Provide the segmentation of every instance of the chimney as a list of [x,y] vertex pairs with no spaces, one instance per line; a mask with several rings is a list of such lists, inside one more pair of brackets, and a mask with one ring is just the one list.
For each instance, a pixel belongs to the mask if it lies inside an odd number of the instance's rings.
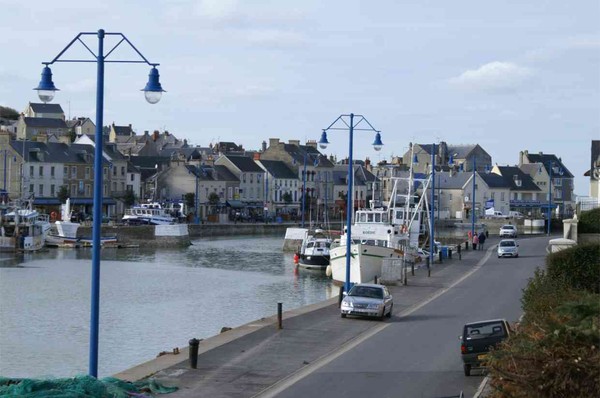
[[313,148],[317,149],[317,141],[315,140],[307,140],[305,145]]
[[253,160],[258,161],[256,160],[260,160],[260,156],[261,154],[259,152],[255,152],[253,156]]
[[153,141],[156,141],[158,139],[159,135],[160,134],[158,130],[154,130],[153,135]]
[[366,158],[365,161],[365,168],[369,171],[371,171],[372,170],[371,163],[370,159],[368,158]]
[[540,156],[543,156],[543,152],[541,150],[539,153]]
[[266,141],[263,140],[261,148],[262,153],[263,152],[265,152],[267,148],[267,144]]
[[269,147],[274,147],[278,146],[279,142],[279,138],[269,138]]
[[289,144],[292,145],[300,146],[300,140],[289,140]]

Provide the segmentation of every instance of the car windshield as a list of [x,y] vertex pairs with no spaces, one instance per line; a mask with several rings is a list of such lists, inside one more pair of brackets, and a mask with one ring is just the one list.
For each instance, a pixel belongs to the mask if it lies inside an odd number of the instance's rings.
[[514,226],[510,225],[506,225],[501,228],[506,229],[510,229],[508,230],[514,229]]
[[348,296],[361,297],[373,298],[382,299],[383,297],[383,293],[382,289],[374,287],[360,286],[354,286],[349,292]]
[[467,340],[472,339],[476,339],[494,336],[498,336],[501,337],[505,335],[504,328],[500,322],[493,322],[495,323],[483,324],[479,324],[469,325],[465,326],[465,334]]
[[501,241],[500,244],[501,247],[510,247],[515,246],[515,242],[513,241]]

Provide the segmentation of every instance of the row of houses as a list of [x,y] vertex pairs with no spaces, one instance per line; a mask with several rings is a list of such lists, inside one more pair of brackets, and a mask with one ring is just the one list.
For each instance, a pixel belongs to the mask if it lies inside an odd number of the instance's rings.
[[[204,219],[217,214],[267,214],[287,218],[297,218],[303,213],[315,219],[321,219],[325,213],[332,217],[342,217],[346,207],[348,168],[347,161],[335,159],[319,152],[316,141],[290,140],[286,142],[273,138],[263,142],[259,150],[250,151],[232,142],[223,142],[205,147],[194,147],[166,132],[136,134],[130,125],[118,126],[113,123],[103,128],[103,215],[118,217],[124,212],[128,197],[134,196],[140,201],[155,201],[165,203],[181,203],[187,195],[194,195],[194,206],[187,210]],[[441,217],[468,218],[473,209],[481,215],[487,206],[506,213],[511,209],[533,215],[545,214],[550,205],[560,215],[569,214],[574,206],[572,174],[557,156],[551,154],[520,152],[517,166],[493,165],[491,156],[479,145],[453,145],[442,142],[436,145],[415,143],[404,156],[373,164],[367,159],[353,164],[354,190],[352,196],[355,208],[366,207],[371,200],[382,204],[390,200],[394,177],[407,178],[411,168],[417,176],[431,173],[431,158],[436,162],[436,209]],[[5,199],[33,198],[34,204],[48,211],[59,207],[58,191],[65,188],[72,203],[86,213],[90,213],[93,201],[94,151],[94,124],[88,117],[66,120],[60,105],[30,103],[17,122],[15,130],[0,131],[0,176],[4,177],[1,192]],[[475,181],[475,194],[473,202],[473,177]]]

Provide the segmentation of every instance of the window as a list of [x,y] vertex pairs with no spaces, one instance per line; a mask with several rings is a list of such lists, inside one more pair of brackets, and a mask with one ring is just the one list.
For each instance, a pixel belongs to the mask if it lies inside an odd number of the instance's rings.
[[55,185],[51,184],[53,185],[50,185],[50,196],[53,197],[54,197],[56,193],[55,192]]
[[495,197],[495,192],[491,192],[490,196],[491,194],[491,196],[492,201]]
[[112,168],[113,176],[116,176],[117,174],[117,168],[113,166],[112,165],[111,163],[110,168]]
[[90,184],[86,184],[85,187],[85,195],[89,197],[90,195],[91,197],[91,186]]
[[30,166],[29,176],[32,177],[34,176],[34,166]]
[[504,201],[505,199],[505,193],[503,192],[501,192],[501,199],[499,200]]
[[43,184],[39,184],[38,191],[38,195],[41,197],[45,196],[43,194],[44,190],[44,186]]
[[85,168],[85,178],[88,179],[90,178],[90,167],[88,166],[86,167]]
[[106,180],[108,176],[108,169],[109,168],[105,167],[103,169],[103,179]]
[[103,184],[103,196],[108,196],[108,186],[107,184]]
[[130,176],[130,181],[134,181],[134,175],[133,172]]
[[71,187],[71,196],[76,196],[77,190],[77,186],[76,184],[72,184]]
[[68,166],[64,166],[63,170],[63,174],[65,178],[68,177]]
[[124,192],[125,190],[125,182],[121,182],[121,191]]
[[71,176],[72,178],[76,178],[77,174],[77,168],[76,166],[72,166],[71,169]]
[[126,172],[125,166],[122,166],[121,169],[121,176],[125,176],[125,172]]
[[244,172],[242,175],[242,179],[243,183],[246,183],[246,176]]
[[118,183],[114,182],[112,184],[112,191],[115,192],[117,191],[117,184]]
[[44,168],[43,166],[39,166],[39,176],[42,177],[43,177],[44,173],[44,171],[43,173]]
[[51,177],[55,177],[55,166],[51,166],[51,170],[50,173]]

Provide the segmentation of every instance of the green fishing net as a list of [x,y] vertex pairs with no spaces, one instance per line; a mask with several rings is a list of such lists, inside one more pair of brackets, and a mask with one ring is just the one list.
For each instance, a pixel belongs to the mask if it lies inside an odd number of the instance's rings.
[[50,397],[55,398],[112,398],[151,397],[155,394],[166,394],[176,391],[178,387],[166,387],[151,379],[134,382],[129,382],[110,377],[99,379],[89,376],[79,376],[71,378],[43,379],[13,378],[6,378],[0,377],[0,398],[11,397],[34,398]]

